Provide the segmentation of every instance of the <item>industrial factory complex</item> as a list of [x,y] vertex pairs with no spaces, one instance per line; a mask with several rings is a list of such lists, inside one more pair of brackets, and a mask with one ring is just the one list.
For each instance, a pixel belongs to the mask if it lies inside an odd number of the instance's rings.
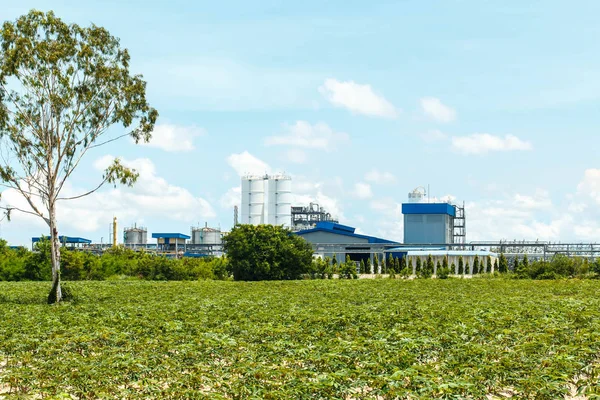
[[[403,241],[359,234],[354,227],[340,224],[338,220],[317,203],[298,205],[293,204],[292,177],[285,175],[244,176],[241,181],[241,209],[234,207],[234,224],[271,224],[285,227],[302,237],[313,246],[315,256],[324,258],[336,256],[340,261],[348,257],[352,260],[372,265],[374,258],[387,259],[390,255],[409,259],[433,257],[435,263],[444,258],[450,263],[456,263],[461,256],[466,264],[472,265],[475,257],[489,257],[494,261],[498,253],[502,252],[509,257],[526,254],[534,258],[546,258],[556,254],[574,255],[595,258],[600,252],[600,245],[588,244],[560,244],[544,242],[497,242],[467,242],[467,223],[464,205],[454,204],[447,202],[431,202],[424,188],[420,187],[408,193],[408,201],[402,204],[404,235]],[[194,257],[219,256],[223,254],[223,236],[227,233],[208,225],[191,227],[189,233],[165,232],[150,234],[157,243],[148,243],[148,228],[135,225],[124,228],[122,244],[129,248],[154,252],[172,257]],[[109,243],[94,244],[89,240],[78,237],[61,236],[60,241],[66,246],[100,252],[109,247],[117,245],[118,231],[117,218],[112,223]],[[36,243],[41,238],[33,238],[31,242]]]

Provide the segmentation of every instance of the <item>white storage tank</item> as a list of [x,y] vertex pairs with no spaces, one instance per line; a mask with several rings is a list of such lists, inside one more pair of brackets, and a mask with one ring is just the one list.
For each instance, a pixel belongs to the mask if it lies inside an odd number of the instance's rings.
[[263,176],[246,176],[242,178],[242,198],[241,223],[254,225],[265,224],[280,225],[291,228],[291,208],[292,194],[291,177],[286,175],[265,175]]
[[218,245],[222,244],[222,235],[221,230],[216,228],[211,228],[207,226],[203,227],[198,227],[192,228],[191,237],[191,244],[203,244]]
[[137,227],[137,224],[132,227],[126,228],[124,230],[124,236],[123,241],[126,246],[141,245],[147,245],[147,228],[143,227]]

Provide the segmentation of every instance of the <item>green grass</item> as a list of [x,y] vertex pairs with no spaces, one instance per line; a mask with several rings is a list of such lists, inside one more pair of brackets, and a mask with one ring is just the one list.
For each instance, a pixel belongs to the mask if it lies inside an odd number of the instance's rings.
[[0,283],[0,397],[19,398],[40,395],[55,398],[67,393],[78,398],[377,398],[480,398],[509,389],[519,398],[558,399],[568,392],[567,384],[583,373],[590,398],[598,391],[600,336],[600,281],[518,281],[485,279],[395,281],[394,280],[262,282],[254,283],[208,281],[196,282],[69,282],[76,301],[56,306],[44,305],[49,283]]

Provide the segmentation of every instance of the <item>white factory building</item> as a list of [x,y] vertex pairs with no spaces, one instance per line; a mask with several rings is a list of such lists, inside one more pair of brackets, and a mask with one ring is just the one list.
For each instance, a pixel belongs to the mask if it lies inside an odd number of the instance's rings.
[[259,225],[264,224],[279,225],[290,229],[292,224],[291,212],[292,192],[291,177],[286,175],[263,175],[261,176],[246,176],[242,177],[241,224]]

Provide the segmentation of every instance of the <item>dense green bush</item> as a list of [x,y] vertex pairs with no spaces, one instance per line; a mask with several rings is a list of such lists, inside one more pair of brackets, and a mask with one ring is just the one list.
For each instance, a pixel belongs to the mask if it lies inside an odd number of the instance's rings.
[[299,279],[304,275],[310,273],[313,257],[312,246],[300,236],[292,234],[289,230],[280,226],[268,225],[237,225],[224,238],[224,251],[228,254],[229,269],[235,280],[257,281],[262,280],[282,280]]
[[[63,279],[72,281],[83,280],[97,280],[114,279],[118,277],[129,277],[146,280],[187,280],[210,279],[225,279],[229,276],[227,270],[227,260],[223,258],[194,258],[172,259],[146,252],[138,252],[121,247],[106,250],[101,256],[92,253],[72,250],[63,248],[61,252],[61,274]],[[5,241],[0,240],[0,281],[42,281],[51,279],[50,247],[48,241],[41,241],[35,244],[33,252],[24,248],[12,249],[7,246]]]

